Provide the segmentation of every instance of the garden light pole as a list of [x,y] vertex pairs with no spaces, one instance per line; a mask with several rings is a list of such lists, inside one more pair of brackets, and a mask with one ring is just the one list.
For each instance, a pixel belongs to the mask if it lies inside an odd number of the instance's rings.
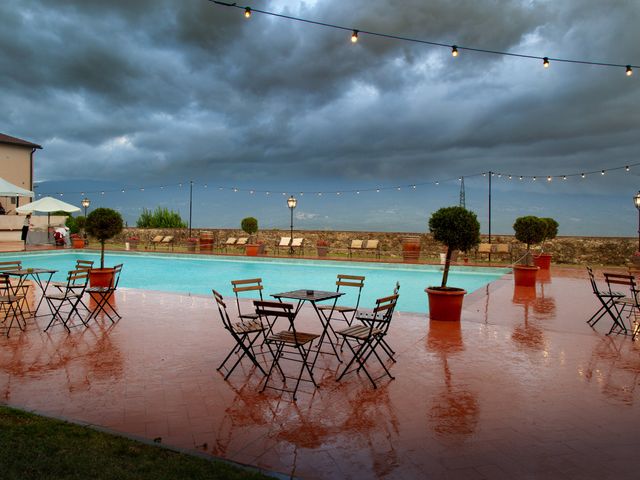
[[638,250],[640,253],[640,191],[632,198],[634,199],[634,203],[638,211]]
[[287,199],[287,204],[290,209],[291,213],[290,234],[291,235],[290,240],[290,246],[289,253],[293,255],[294,252],[292,244],[293,238],[293,212],[296,207],[297,203],[297,202],[296,198],[292,195]]
[[[84,208],[84,213],[85,221],[86,223],[87,211],[88,207],[89,207],[91,202],[90,201],[86,196],[81,202],[82,207]],[[85,242],[85,246],[86,244],[87,236],[86,229],[82,229],[84,230],[83,235]]]

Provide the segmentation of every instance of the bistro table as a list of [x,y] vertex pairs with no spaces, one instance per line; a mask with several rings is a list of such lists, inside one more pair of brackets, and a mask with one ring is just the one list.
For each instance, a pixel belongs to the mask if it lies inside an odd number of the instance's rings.
[[57,272],[57,270],[36,268],[27,268],[25,269],[3,272],[11,276],[18,277],[18,282],[16,286],[18,289],[22,288],[25,281],[28,277],[31,277],[41,290],[42,294],[36,307],[32,313],[33,318],[37,317],[37,312],[44,299],[46,290],[50,283],[53,275]]
[[335,346],[328,332],[329,322],[327,318],[332,318],[333,308],[328,316],[326,317],[318,310],[316,303],[321,301],[334,300],[333,305],[334,308],[338,298],[346,293],[344,292],[331,291],[309,290],[303,289],[273,294],[271,296],[281,301],[284,299],[297,300],[298,302],[294,313],[296,316],[305,302],[309,302],[313,307],[322,325],[322,333],[319,340],[316,355],[314,359],[312,369],[315,364],[317,358],[320,353],[326,353],[331,354],[331,352],[321,352],[321,348],[323,341],[327,338],[331,346],[333,353],[340,363],[342,363]]

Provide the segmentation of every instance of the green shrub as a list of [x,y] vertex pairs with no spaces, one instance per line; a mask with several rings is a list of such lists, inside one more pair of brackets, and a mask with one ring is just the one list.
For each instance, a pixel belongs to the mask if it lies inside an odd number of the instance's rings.
[[466,251],[472,249],[480,243],[480,226],[476,214],[462,207],[456,206],[451,207],[444,207],[433,213],[428,223],[429,229],[433,236],[434,240],[441,242],[447,247],[447,251],[441,287],[446,287],[450,265],[451,255],[454,250],[459,250]]
[[555,219],[546,217],[548,218],[540,218],[545,224],[545,232],[543,242],[545,241],[554,239],[558,233],[559,224]]
[[179,213],[163,207],[158,207],[152,212],[145,208],[136,223],[138,228],[187,228],[187,223],[183,221]]

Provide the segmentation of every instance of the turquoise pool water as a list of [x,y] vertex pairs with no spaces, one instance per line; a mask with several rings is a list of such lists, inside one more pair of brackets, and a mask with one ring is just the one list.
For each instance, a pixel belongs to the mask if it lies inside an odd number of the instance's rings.
[[[424,313],[428,310],[424,287],[441,284],[441,266],[411,265],[375,263],[320,261],[238,257],[198,256],[143,253],[106,253],[105,264],[109,266],[124,262],[120,283],[122,287],[203,295],[210,295],[213,287],[227,297],[233,295],[230,284],[230,280],[259,277],[263,279],[265,297],[269,298],[269,294],[299,289],[334,290],[337,273],[366,276],[361,303],[364,308],[372,306],[376,298],[391,294],[397,280],[401,286],[398,307],[400,311]],[[93,260],[99,266],[99,254],[80,251],[59,252],[31,252],[23,254],[0,254],[0,260],[22,260],[24,268],[49,268],[59,270],[53,280],[64,281],[68,270],[73,268],[77,259]],[[511,269],[497,268],[451,267],[448,285],[466,289],[469,293],[508,273]],[[351,304],[356,298],[349,294],[341,298],[340,303]]]

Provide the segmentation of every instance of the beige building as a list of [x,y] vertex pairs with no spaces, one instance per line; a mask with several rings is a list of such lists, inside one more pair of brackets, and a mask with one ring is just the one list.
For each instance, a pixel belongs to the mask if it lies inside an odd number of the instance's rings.
[[[13,184],[27,190],[33,190],[33,180],[34,154],[37,149],[41,149],[41,146],[31,142],[0,133],[0,177]],[[8,215],[15,213],[16,203],[18,201],[22,204],[28,203],[34,199],[23,197],[18,200],[14,197],[0,197],[0,202]]]

